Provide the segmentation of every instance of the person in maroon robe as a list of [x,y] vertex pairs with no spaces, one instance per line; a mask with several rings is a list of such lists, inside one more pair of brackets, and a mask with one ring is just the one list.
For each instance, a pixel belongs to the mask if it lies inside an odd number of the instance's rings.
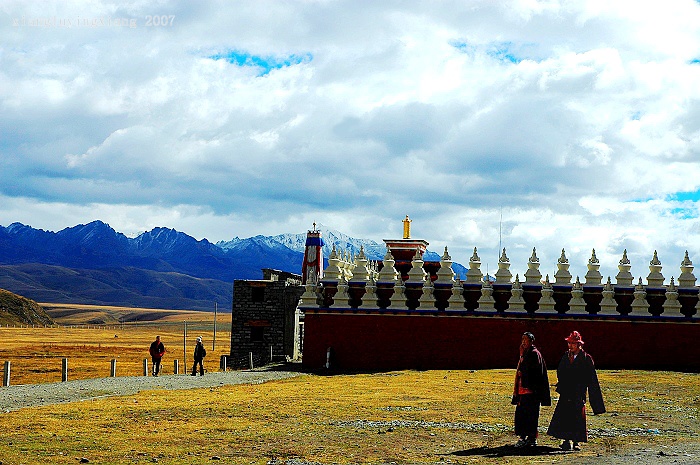
[[556,390],[560,395],[547,434],[563,440],[559,448],[566,450],[580,450],[579,442],[587,442],[586,412],[585,407],[587,391],[593,414],[600,414],[605,413],[605,406],[593,360],[591,356],[582,349],[584,342],[578,331],[573,331],[565,340],[568,345],[568,350],[561,359],[557,369],[557,376],[558,380]]
[[156,340],[152,342],[149,348],[149,352],[152,358],[153,370],[152,369],[153,376],[158,376],[160,372],[161,368],[161,364],[162,358],[166,350],[165,349],[163,344],[160,339],[160,336],[156,336]]
[[535,336],[529,332],[522,334],[520,349],[520,356],[516,372],[512,402],[516,406],[514,422],[514,431],[520,438],[515,447],[535,446],[538,433],[538,424],[541,405],[550,406],[551,401],[546,363],[540,352],[534,345]]

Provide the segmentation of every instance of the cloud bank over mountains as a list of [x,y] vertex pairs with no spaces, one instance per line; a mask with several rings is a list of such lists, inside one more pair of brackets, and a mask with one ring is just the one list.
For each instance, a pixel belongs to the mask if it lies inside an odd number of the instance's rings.
[[544,272],[553,275],[561,249],[565,247],[573,275],[582,275],[594,247],[604,275],[614,275],[623,249],[627,248],[634,276],[647,276],[647,264],[656,248],[667,276],[676,275],[685,250],[700,261],[700,86],[700,3],[690,0],[664,2],[476,1],[433,4],[353,2],[150,3],[80,2],[63,5],[9,1],[0,7],[0,225],[17,221],[54,231],[99,217],[130,237],[163,224],[215,242],[232,238],[306,231],[315,220],[355,236],[376,240],[401,236],[400,220],[407,214],[413,219],[413,236],[429,240],[433,251],[448,246],[454,259],[465,264],[476,246],[485,265],[495,270],[499,244],[507,248],[514,272],[523,272],[535,246]]

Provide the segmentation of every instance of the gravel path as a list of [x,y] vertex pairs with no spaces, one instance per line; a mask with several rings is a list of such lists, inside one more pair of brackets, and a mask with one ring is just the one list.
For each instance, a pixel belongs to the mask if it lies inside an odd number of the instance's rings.
[[80,401],[103,397],[135,394],[144,390],[174,390],[189,389],[241,384],[257,384],[297,376],[302,373],[287,371],[278,371],[274,369],[262,369],[250,371],[233,371],[208,373],[204,376],[176,375],[163,375],[156,377],[148,376],[102,378],[30,385],[19,385],[4,387],[0,387],[0,414],[23,408],[49,405],[59,403]]

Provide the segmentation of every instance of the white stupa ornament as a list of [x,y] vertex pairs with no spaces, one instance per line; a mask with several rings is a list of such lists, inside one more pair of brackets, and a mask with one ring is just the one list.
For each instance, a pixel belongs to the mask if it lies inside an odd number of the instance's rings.
[[331,252],[328,259],[328,265],[324,271],[323,276],[325,281],[338,281],[342,273],[339,265],[341,260],[337,251],[334,243]]
[[452,268],[452,264],[453,262],[450,255],[449,255],[447,246],[445,246],[444,253],[440,261],[440,267],[436,274],[437,274],[437,278],[436,283],[441,284],[453,284],[454,280],[455,274]]
[[481,296],[478,300],[478,310],[486,312],[495,312],[495,300],[492,295],[493,289],[491,282],[487,278],[482,284],[481,292]]
[[554,276],[556,284],[570,284],[571,282],[572,276],[569,271],[570,264],[565,254],[565,250],[562,249],[561,255],[557,262],[557,271]]
[[616,277],[616,284],[619,286],[632,286],[634,277],[630,272],[631,266],[630,260],[628,258],[626,249],[624,249],[623,254],[618,266],[619,271]]
[[372,308],[378,308],[378,301],[376,293],[377,288],[373,276],[370,275],[369,279],[365,286],[365,294],[362,296],[361,301],[362,302],[359,308],[367,309]]
[[299,305],[297,305],[301,308],[318,308],[317,297],[318,299],[317,290],[317,284],[316,280],[318,279],[317,274],[313,273],[309,273],[308,277],[304,286],[305,291],[300,298]]
[[408,280],[405,282],[408,284],[415,284],[419,283],[422,284],[426,281],[427,274],[423,268],[424,262],[420,253],[417,249],[412,261],[412,267],[408,274]]
[[656,288],[664,286],[664,277],[661,272],[662,268],[662,265],[657,255],[657,251],[655,250],[651,261],[649,267],[650,272],[647,278],[647,283],[648,287],[654,287]]
[[480,269],[481,262],[479,257],[477,254],[477,249],[475,246],[473,254],[469,261],[469,269],[466,274],[466,283],[481,283],[483,275]]
[[510,262],[506,254],[506,249],[504,248],[498,262],[498,269],[495,275],[496,280],[494,281],[498,284],[503,283],[510,283],[512,278],[512,274],[509,270]]
[[692,262],[689,258],[688,252],[686,249],[684,259],[680,265],[681,273],[678,278],[678,287],[683,288],[690,288],[694,287],[696,282],[696,278],[693,273],[694,266]]
[[619,315],[619,312],[617,310],[617,303],[614,298],[615,292],[611,282],[611,278],[609,276],[603,288],[602,294],[603,298],[600,304],[600,311],[596,314],[601,315]]
[[646,299],[646,291],[642,282],[642,278],[640,277],[637,285],[635,286],[633,294],[635,298],[631,304],[632,311],[628,315],[637,316],[650,316],[649,311],[649,304]]
[[543,285],[541,291],[541,296],[538,302],[538,307],[537,314],[556,314],[555,305],[555,301],[553,298],[553,290],[552,286],[550,282],[549,275],[547,274]]
[[418,300],[419,304],[417,310],[436,310],[434,294],[434,288],[431,279],[428,277],[424,283],[422,290],[422,294]]
[[663,316],[681,317],[685,316],[681,312],[681,305],[678,301],[679,294],[676,287],[673,276],[665,293],[666,299],[663,304]]
[[407,309],[407,306],[405,292],[405,287],[403,282],[399,276],[399,280],[395,283],[392,296],[390,298],[390,304],[387,310],[402,310]]
[[330,308],[349,308],[350,306],[349,302],[350,298],[348,292],[349,287],[346,280],[344,276],[341,276],[338,282],[336,294],[333,297],[333,303]]
[[528,261],[528,269],[525,274],[525,284],[541,284],[541,280],[542,276],[539,270],[540,265],[540,261],[536,254],[536,250],[537,249],[533,248],[532,254]]
[[584,299],[583,300],[584,290],[577,275],[575,282],[572,287],[571,293],[572,297],[569,303],[569,313],[574,314],[582,314],[586,313],[586,303]]
[[463,295],[463,285],[460,279],[457,279],[453,285],[452,289],[452,293],[448,301],[448,308],[445,310],[457,310],[461,311],[465,310],[465,299]]
[[525,307],[524,309],[525,302],[522,296],[523,292],[522,286],[519,280],[519,276],[517,273],[515,279],[513,283],[511,290],[511,297],[507,300],[508,306],[508,312],[525,312]]
[[364,248],[361,244],[360,250],[357,256],[355,256],[354,265],[352,273],[352,277],[349,281],[352,283],[366,283],[369,279],[370,269],[369,271],[368,265],[369,261],[366,256],[364,250]]
[[395,267],[395,260],[388,247],[386,253],[383,259],[383,268],[379,271],[378,282],[381,283],[396,283],[398,276],[398,272]]
[[595,249],[592,249],[592,253],[591,257],[588,262],[588,270],[585,276],[586,281],[586,285],[600,285],[602,282],[602,276],[599,271],[600,263],[595,253]]

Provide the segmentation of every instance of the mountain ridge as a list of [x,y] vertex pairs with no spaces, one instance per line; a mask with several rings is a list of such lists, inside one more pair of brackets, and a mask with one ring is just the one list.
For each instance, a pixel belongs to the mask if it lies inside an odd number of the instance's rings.
[[[136,306],[155,305],[159,308],[198,309],[210,308],[213,300],[229,308],[232,298],[232,282],[236,279],[260,279],[262,267],[301,274],[306,233],[269,236],[260,235],[213,243],[206,239],[200,240],[171,228],[157,227],[131,238],[99,220],[77,225],[55,232],[38,229],[16,222],[0,229],[0,287],[40,301],[46,301]],[[386,250],[384,245],[371,240],[353,238],[323,225],[324,231],[324,256],[328,257],[333,246],[356,256],[361,246],[370,260],[382,260]],[[459,263],[452,266],[458,275],[463,276],[466,270]],[[439,260],[439,254],[427,251],[425,260]],[[178,286],[184,286],[197,296],[179,292]]]

